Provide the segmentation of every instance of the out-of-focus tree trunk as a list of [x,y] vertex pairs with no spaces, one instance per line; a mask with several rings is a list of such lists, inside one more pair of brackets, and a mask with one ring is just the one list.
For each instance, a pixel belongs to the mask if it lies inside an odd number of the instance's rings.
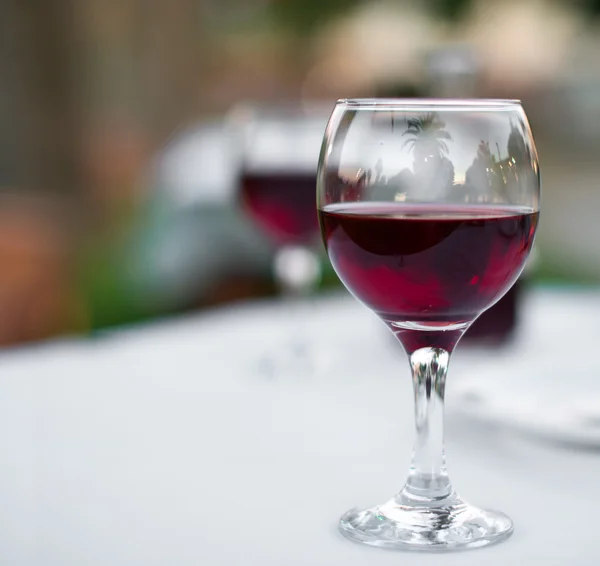
[[64,331],[85,327],[85,316],[71,276],[73,241],[70,228],[79,214],[71,214],[64,205],[81,186],[81,171],[78,151],[80,135],[77,104],[75,54],[77,50],[71,3],[64,1],[28,0],[0,0],[0,341],[1,345],[45,338]]
[[78,157],[76,152],[78,133],[75,105],[73,54],[76,50],[71,6],[71,2],[36,0],[3,0],[0,4],[0,187],[5,187],[63,191],[73,189],[79,181]]

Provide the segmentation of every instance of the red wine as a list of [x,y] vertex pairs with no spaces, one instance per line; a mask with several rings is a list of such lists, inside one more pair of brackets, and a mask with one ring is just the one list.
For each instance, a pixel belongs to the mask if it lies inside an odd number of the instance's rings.
[[242,199],[251,216],[269,237],[277,244],[283,244],[304,243],[313,239],[318,232],[318,223],[315,211],[315,199],[316,173],[298,172],[247,172],[242,179]]
[[463,340],[469,343],[483,343],[489,346],[498,346],[509,340],[512,336],[518,323],[518,317],[520,310],[523,288],[522,278],[519,278],[516,282],[497,303],[480,315],[466,333]]
[[373,203],[329,204],[319,211],[322,233],[332,265],[345,286],[358,298],[388,323],[423,323],[432,328],[470,322],[499,299],[513,284],[522,270],[532,245],[538,220],[538,213],[526,208],[510,206]]

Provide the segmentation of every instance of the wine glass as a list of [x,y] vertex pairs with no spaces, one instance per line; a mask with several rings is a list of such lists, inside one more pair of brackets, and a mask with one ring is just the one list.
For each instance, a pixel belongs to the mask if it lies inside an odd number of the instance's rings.
[[503,540],[513,532],[513,522],[503,513],[478,508],[464,502],[452,487],[446,470],[443,437],[444,394],[450,355],[473,321],[507,292],[519,276],[529,255],[538,223],[540,187],[537,155],[528,121],[519,100],[420,99],[357,99],[338,101],[328,123],[320,155],[317,205],[323,238],[332,266],[349,291],[383,320],[401,343],[409,357],[414,389],[416,437],[408,479],[399,494],[386,503],[365,510],[352,509],[341,517],[339,528],[344,537],[370,545],[415,550],[450,550],[483,546]]
[[315,192],[318,156],[327,115],[320,107],[279,105],[269,107],[252,105],[237,107],[232,114],[241,133],[242,147],[239,199],[243,209],[273,248],[273,275],[276,286],[287,303],[287,315],[285,321],[294,329],[282,335],[283,343],[272,346],[260,356],[259,365],[267,374],[313,371],[316,354],[310,350],[308,339],[295,313],[306,306],[306,299],[315,289],[321,278],[321,262],[317,250],[319,227],[315,211]]

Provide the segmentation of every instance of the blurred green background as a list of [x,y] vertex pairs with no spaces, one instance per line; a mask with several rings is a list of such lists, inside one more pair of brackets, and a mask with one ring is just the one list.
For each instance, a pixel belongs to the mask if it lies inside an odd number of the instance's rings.
[[[313,100],[331,106],[336,98],[366,96],[478,96],[522,99],[534,129],[541,159],[544,207],[533,280],[546,283],[596,285],[600,280],[600,224],[597,219],[600,137],[600,8],[599,0],[438,0],[410,1],[328,0],[179,0],[143,2],[136,0],[23,1],[3,0],[0,8],[0,344],[14,344],[69,333],[85,333],[239,300],[276,294],[270,266],[273,249],[243,213],[236,200],[236,170],[226,116],[240,102],[307,104]],[[322,288],[337,286],[337,280],[324,257]]]

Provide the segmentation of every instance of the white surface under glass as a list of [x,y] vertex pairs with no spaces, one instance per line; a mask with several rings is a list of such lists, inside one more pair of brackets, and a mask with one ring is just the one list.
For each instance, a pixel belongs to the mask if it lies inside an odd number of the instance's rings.
[[[503,545],[445,556],[401,554],[346,543],[337,531],[336,517],[352,503],[367,503],[386,496],[403,478],[397,476],[407,465],[413,436],[411,382],[401,367],[402,353],[377,318],[348,297],[323,300],[316,313],[306,313],[308,326],[313,328],[315,340],[328,332],[328,347],[348,350],[327,377],[295,376],[262,381],[247,369],[256,347],[281,333],[280,304],[254,304],[171,321],[89,341],[66,341],[2,353],[0,360],[0,559],[3,566],[259,565],[263,566],[398,565],[479,565],[530,564],[585,566],[600,562],[592,502],[600,500],[600,456],[595,452],[568,450],[524,439],[491,419],[484,425],[458,413],[464,384],[477,377],[484,384],[487,372],[474,376],[475,370],[530,350],[529,367],[535,373],[541,352],[557,359],[575,347],[592,348],[593,332],[574,333],[574,326],[591,329],[600,312],[600,293],[538,291],[527,297],[518,348],[490,355],[464,347],[453,361],[447,429],[448,453],[457,490],[468,485],[470,495],[483,505],[499,502],[515,522],[515,535]],[[556,313],[571,312],[568,325],[553,325]],[[599,378],[586,391],[600,400]],[[576,388],[575,376],[566,383]]]

